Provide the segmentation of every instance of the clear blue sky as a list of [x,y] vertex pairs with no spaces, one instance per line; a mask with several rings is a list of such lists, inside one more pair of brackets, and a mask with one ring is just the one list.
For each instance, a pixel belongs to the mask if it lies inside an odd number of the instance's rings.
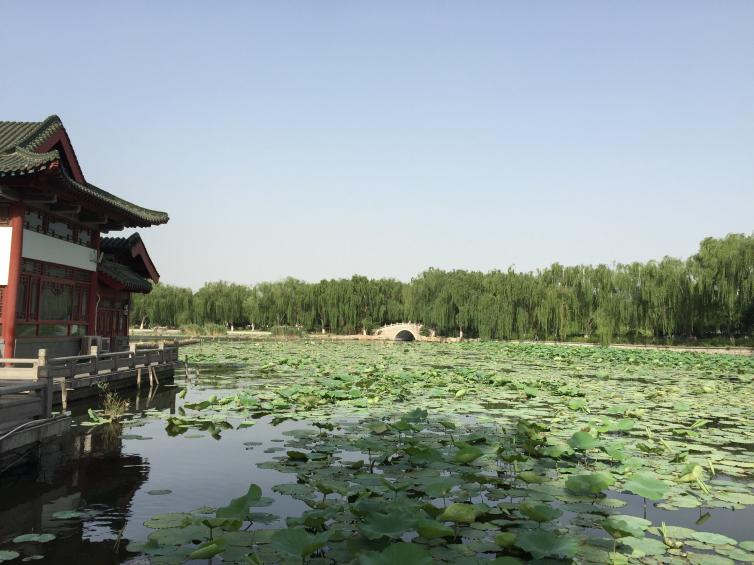
[[197,287],[207,280],[222,279],[247,283],[293,276],[312,281],[358,274],[408,279],[427,267],[528,270],[549,265],[641,260],[692,254],[703,237],[754,231],[754,1],[465,1],[137,2],[3,2],[0,41],[0,119],[39,120],[54,112],[62,117],[88,180],[134,202],[171,213],[170,224],[141,231],[165,282]]

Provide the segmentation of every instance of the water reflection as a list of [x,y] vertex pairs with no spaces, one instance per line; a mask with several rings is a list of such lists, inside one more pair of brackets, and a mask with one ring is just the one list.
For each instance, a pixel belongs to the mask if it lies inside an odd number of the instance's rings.
[[[0,477],[0,546],[18,551],[24,555],[43,554],[54,563],[119,563],[125,555],[125,547],[117,542],[126,526],[134,495],[148,479],[150,468],[149,461],[137,453],[126,453],[120,424],[94,427],[75,427],[58,441],[48,442],[40,448],[39,456],[8,471]],[[131,392],[131,406],[175,411],[176,388],[164,388],[153,391]],[[54,533],[58,539],[46,544],[12,544],[11,540],[18,535],[32,533]],[[85,417],[88,409],[96,405],[96,400],[74,403],[69,408],[76,422]],[[54,513],[84,510],[88,515],[83,519],[55,519]]]

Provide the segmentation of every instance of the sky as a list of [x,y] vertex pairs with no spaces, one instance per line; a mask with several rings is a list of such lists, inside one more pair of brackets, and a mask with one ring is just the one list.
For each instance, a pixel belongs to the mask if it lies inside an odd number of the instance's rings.
[[137,204],[170,213],[168,225],[139,230],[164,282],[197,288],[211,279],[250,284],[292,276],[309,281],[361,275],[407,280],[430,267],[488,271],[494,269],[534,270],[558,262],[565,265],[639,261],[693,255],[703,237],[754,232],[754,2],[748,1],[461,1],[162,1],[94,2],[3,1],[0,70],[0,120],[38,121],[57,113],[64,122],[87,180]]

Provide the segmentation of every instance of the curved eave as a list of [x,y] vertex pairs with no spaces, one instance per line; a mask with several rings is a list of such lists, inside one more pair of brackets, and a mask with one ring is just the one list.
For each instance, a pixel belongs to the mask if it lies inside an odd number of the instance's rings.
[[119,219],[123,220],[124,227],[146,227],[164,224],[170,220],[167,213],[142,207],[120,198],[89,183],[79,183],[72,179],[63,169],[57,169],[54,173],[58,180],[66,185],[74,192],[100,207],[107,213],[108,209],[112,210]]
[[15,177],[44,171],[60,161],[60,157],[57,150],[53,150],[43,153],[37,153],[17,146],[11,153],[0,154],[0,178],[7,177]]
[[120,264],[108,261],[104,261],[99,265],[98,272],[98,279],[105,285],[116,290],[124,290],[128,292],[147,293],[151,292],[152,288],[152,284],[146,279],[140,276],[128,267]]

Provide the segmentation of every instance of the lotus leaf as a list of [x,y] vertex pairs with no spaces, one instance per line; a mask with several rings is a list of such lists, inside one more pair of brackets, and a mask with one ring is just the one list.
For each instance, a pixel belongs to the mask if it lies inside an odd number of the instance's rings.
[[433,539],[453,536],[455,533],[452,528],[436,520],[426,519],[424,520],[419,520],[416,525],[416,531],[423,537],[427,539]]
[[449,521],[457,523],[473,523],[476,519],[479,513],[478,509],[473,505],[465,503],[451,503],[437,518],[442,521]]
[[562,511],[558,509],[544,504],[522,503],[518,508],[520,512],[530,519],[540,523],[554,520],[562,515]]
[[615,482],[614,477],[609,473],[605,471],[600,471],[595,473],[587,474],[573,475],[567,479],[566,484],[567,489],[577,495],[584,496],[599,494]]
[[629,478],[624,484],[624,489],[638,495],[651,500],[661,500],[665,495],[668,489],[668,485],[655,477],[645,473],[636,473]]
[[426,549],[419,545],[408,543],[401,542],[389,545],[383,552],[365,552],[358,555],[359,563],[363,565],[430,565],[434,562],[431,556]]
[[577,450],[584,451],[598,447],[600,445],[600,441],[588,432],[579,431],[574,433],[568,441],[569,446]]
[[279,530],[272,535],[271,542],[274,547],[284,553],[301,558],[304,558],[325,545],[329,539],[330,533],[326,532],[314,535],[308,532],[303,528],[287,528],[289,529]]
[[410,512],[395,508],[386,514],[378,512],[370,513],[359,526],[359,530],[363,535],[369,539],[377,539],[384,536],[393,537],[398,537],[407,531],[411,530],[415,527],[416,521]]
[[668,548],[662,541],[656,539],[644,537],[640,538],[630,536],[620,538],[620,543],[631,548],[630,556],[636,558],[641,558],[647,556],[655,556],[665,554]]
[[537,559],[541,559],[545,557],[550,557],[571,558],[577,553],[580,543],[579,539],[571,535],[560,535],[554,532],[542,529],[525,531],[517,535],[515,545],[520,548],[529,553]]
[[217,518],[224,518],[241,521],[245,520],[248,514],[252,502],[259,500],[262,492],[259,486],[253,484],[249,486],[247,493],[240,497],[233,499],[228,505],[217,509],[216,514]]
[[651,522],[639,517],[627,515],[611,515],[603,521],[602,526],[613,538],[620,538],[630,536],[637,538],[643,538],[645,530],[651,526]]
[[691,537],[706,544],[715,545],[736,545],[736,540],[720,534],[708,532],[694,532]]
[[465,464],[470,463],[481,457],[484,453],[481,449],[473,445],[464,445],[455,453],[454,457],[454,461]]
[[209,541],[201,544],[193,551],[189,555],[189,559],[210,559],[216,555],[222,553],[225,548],[225,544],[224,540],[217,540],[213,541]]
[[191,515],[187,513],[169,513],[165,514],[158,514],[147,520],[143,523],[146,527],[154,529],[175,528],[180,528],[189,525],[191,522]]
[[503,532],[495,535],[495,543],[499,546],[503,548],[507,548],[512,546],[516,539],[516,534],[512,532]]
[[24,543],[29,542],[42,543],[46,543],[56,539],[55,535],[50,533],[46,533],[36,534],[31,533],[29,534],[24,534],[13,538],[13,543]]

